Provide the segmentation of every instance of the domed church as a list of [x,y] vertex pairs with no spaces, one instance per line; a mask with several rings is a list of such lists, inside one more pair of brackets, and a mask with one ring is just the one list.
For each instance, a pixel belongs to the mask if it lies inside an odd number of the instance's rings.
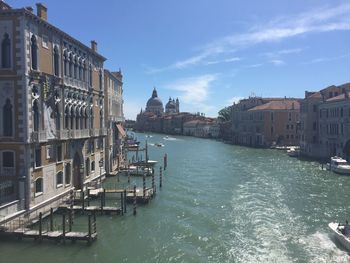
[[167,104],[166,103],[165,112],[168,113],[179,113],[179,102],[178,97],[175,102],[175,99],[171,99],[171,97],[169,97],[169,100]]
[[146,108],[146,112],[151,112],[159,114],[163,114],[164,112],[163,104],[160,98],[158,97],[156,89],[154,88],[152,93],[152,97],[147,101]]

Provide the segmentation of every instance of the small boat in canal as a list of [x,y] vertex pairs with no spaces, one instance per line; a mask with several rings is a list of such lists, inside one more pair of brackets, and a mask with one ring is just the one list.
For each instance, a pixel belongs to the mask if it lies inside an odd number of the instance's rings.
[[300,151],[299,149],[295,147],[292,147],[288,150],[287,151],[288,156],[293,157],[298,157],[300,155]]
[[329,228],[332,230],[335,235],[336,239],[349,251],[350,251],[350,226],[348,223],[348,221],[347,220],[345,225],[340,225],[342,224],[332,222],[328,224]]
[[164,144],[160,143],[155,143],[154,145],[157,147],[164,147]]
[[335,157],[331,157],[331,162],[327,164],[327,169],[339,174],[348,175],[350,175],[350,164],[345,160],[340,157],[334,156]]
[[132,175],[141,175],[141,176],[145,174],[147,175],[152,173],[152,169],[147,167],[136,166],[134,165],[130,165],[128,169],[129,170],[129,174]]

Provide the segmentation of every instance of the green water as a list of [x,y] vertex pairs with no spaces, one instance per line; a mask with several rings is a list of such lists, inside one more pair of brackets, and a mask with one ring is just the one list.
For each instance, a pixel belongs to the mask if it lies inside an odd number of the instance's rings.
[[[148,138],[149,143],[160,142],[166,145],[161,148],[149,146],[151,159],[161,160],[164,153],[168,154],[168,168],[163,177],[163,189],[157,188],[157,196],[147,206],[137,206],[137,216],[132,216],[130,205],[126,216],[97,216],[98,240],[89,246],[84,243],[74,243],[58,244],[48,241],[39,244],[31,240],[25,241],[0,241],[0,262],[72,262],[76,263],[83,262],[350,262],[350,256],[335,242],[327,225],[330,221],[343,222],[350,217],[348,203],[350,192],[350,177],[336,175],[330,172],[321,170],[318,163],[298,160],[287,156],[284,152],[273,150],[253,149],[229,145],[214,141],[187,137],[176,137],[176,140],[164,140],[162,135],[153,134],[153,138]],[[78,223],[85,224],[86,218],[77,218]],[[132,183],[143,185],[140,180],[132,179]],[[137,134],[141,142],[145,138],[143,134]],[[113,185],[117,179],[113,178],[108,182]]]

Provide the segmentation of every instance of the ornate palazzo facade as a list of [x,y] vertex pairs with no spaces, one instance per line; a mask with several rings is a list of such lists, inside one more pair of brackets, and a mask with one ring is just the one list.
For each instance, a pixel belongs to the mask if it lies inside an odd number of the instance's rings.
[[105,116],[104,57],[97,53],[97,44],[94,40],[89,47],[47,22],[47,8],[41,4],[37,4],[37,14],[30,8],[14,9],[0,1],[0,40],[1,44],[0,61],[0,108],[0,220],[7,214],[18,211],[32,211],[60,201],[74,189],[78,190],[99,179],[105,175],[105,142],[107,131]]

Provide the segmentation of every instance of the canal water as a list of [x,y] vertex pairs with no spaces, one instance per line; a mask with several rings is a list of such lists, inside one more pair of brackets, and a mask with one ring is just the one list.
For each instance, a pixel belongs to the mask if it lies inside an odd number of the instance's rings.
[[[55,244],[48,241],[39,244],[31,240],[25,241],[0,241],[0,262],[48,262],[52,263],[59,262],[180,262],[350,262],[350,256],[334,239],[327,226],[330,221],[343,222],[349,218],[350,177],[340,176],[320,169],[320,165],[316,162],[304,161],[289,157],[283,151],[260,149],[254,149],[230,145],[215,141],[188,137],[173,137],[167,138],[162,135],[152,134],[153,138],[148,138],[150,158],[161,161],[164,154],[168,153],[168,168],[163,177],[163,187],[159,190],[159,182],[157,177],[157,196],[147,206],[137,206],[137,216],[132,215],[132,207],[128,205],[128,214],[123,216],[97,216],[98,240],[92,244],[78,243]],[[135,134],[142,143],[145,139],[145,134]],[[152,147],[152,143],[164,143],[164,147]],[[143,185],[140,180],[132,179],[132,184]],[[116,179],[112,178],[108,182],[114,184]],[[77,218],[83,223],[87,218]],[[126,178],[120,178],[125,182]]]

